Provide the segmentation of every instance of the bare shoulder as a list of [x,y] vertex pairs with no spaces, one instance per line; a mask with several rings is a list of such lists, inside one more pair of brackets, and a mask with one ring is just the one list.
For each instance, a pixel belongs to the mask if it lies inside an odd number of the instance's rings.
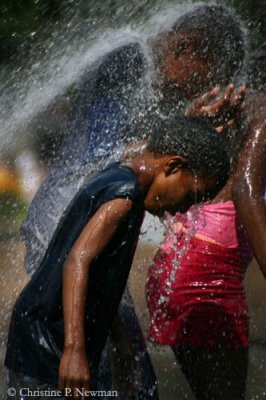
[[100,209],[101,211],[116,215],[117,214],[121,213],[122,214],[126,214],[131,210],[133,203],[131,199],[125,198],[116,198],[116,199],[109,201],[103,204]]
[[126,217],[132,208],[133,204],[132,200],[125,198],[117,198],[115,199],[107,202],[102,205],[97,212],[96,211],[95,217],[105,222],[105,224],[112,225],[114,225],[118,223]]

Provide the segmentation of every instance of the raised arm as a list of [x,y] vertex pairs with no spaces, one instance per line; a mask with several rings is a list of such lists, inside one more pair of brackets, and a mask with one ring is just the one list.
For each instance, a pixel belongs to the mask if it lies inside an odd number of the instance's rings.
[[115,200],[105,203],[95,214],[88,223],[77,240],[64,264],[63,291],[63,303],[64,321],[65,339],[64,350],[60,365],[59,374],[59,387],[62,391],[65,388],[75,388],[89,390],[90,376],[89,363],[86,356],[84,324],[85,318],[85,306],[89,275],[90,266],[101,254],[110,241],[118,231],[132,206],[132,201],[124,199],[115,199]]
[[242,152],[234,180],[232,192],[234,201],[241,221],[245,229],[253,249],[256,258],[266,278],[266,206],[264,197],[266,186],[266,94],[257,94],[248,101],[248,109],[250,122],[249,129],[249,138]]

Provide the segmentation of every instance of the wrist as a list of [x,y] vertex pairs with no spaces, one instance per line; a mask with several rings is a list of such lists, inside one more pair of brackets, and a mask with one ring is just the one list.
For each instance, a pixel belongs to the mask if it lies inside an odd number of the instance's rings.
[[77,341],[71,342],[73,341],[66,341],[64,345],[64,351],[71,352],[75,352],[79,353],[81,352],[85,353],[85,346],[84,344]]

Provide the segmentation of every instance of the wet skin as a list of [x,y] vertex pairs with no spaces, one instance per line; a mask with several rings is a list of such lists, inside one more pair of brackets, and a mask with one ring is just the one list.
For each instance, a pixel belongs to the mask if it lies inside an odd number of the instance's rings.
[[[61,359],[59,371],[59,389],[74,388],[89,390],[90,384],[90,372],[89,363],[86,356],[84,324],[85,312],[85,303],[89,277],[90,266],[102,253],[112,238],[118,234],[132,206],[132,201],[124,199],[115,199],[104,204],[94,215],[83,230],[73,247],[64,265],[63,292],[63,305],[65,338],[64,351]],[[213,187],[212,183],[206,183],[201,179],[195,180],[193,174],[184,168],[185,158],[178,156],[166,156],[156,157],[150,153],[146,152],[133,160],[129,165],[137,176],[145,195],[144,208],[157,215],[169,209],[174,213],[182,209],[186,210],[195,201],[195,189],[201,197],[205,190]]]
[[232,175],[225,186],[211,202],[221,202],[230,200],[234,201],[239,216],[250,242],[255,256],[265,277],[266,277],[266,209],[264,197],[266,182],[266,174],[265,170],[266,160],[266,120],[265,115],[266,95],[262,92],[257,92],[252,95],[248,95],[244,104],[243,97],[245,93],[245,87],[240,87],[236,94],[233,94],[233,85],[229,85],[221,99],[214,101],[218,89],[214,89],[195,101],[190,108],[191,111],[190,116],[206,117],[215,118],[220,112],[229,115],[225,124],[217,128],[217,132],[222,132],[230,126],[232,121],[230,108],[236,111],[238,110],[240,121],[244,112],[248,117],[249,122],[248,129],[248,139],[240,155],[236,173]]
[[242,222],[253,249],[256,258],[266,278],[266,206],[264,197],[266,185],[266,119],[265,115],[266,97],[266,93],[255,93],[246,101],[246,109],[250,118],[249,131],[249,136],[245,146],[241,154],[236,174],[235,173],[232,189],[233,199]]
[[[159,77],[161,78],[164,101],[170,101],[174,99],[195,100],[188,110],[187,115],[193,117],[197,117],[206,119],[220,132],[230,127],[235,123],[235,119],[242,107],[245,93],[245,87],[241,86],[236,90],[232,83],[226,86],[224,90],[216,83],[221,81],[220,77],[216,70],[214,61],[210,56],[202,57],[197,50],[200,43],[198,37],[192,34],[180,34],[166,33],[160,35],[152,44]],[[198,98],[202,93],[206,93]]]
[[212,65],[212,61],[207,58],[200,57],[197,52],[198,40],[195,35],[187,35],[168,34],[162,39],[160,60],[158,68],[164,84],[171,92],[180,91],[187,99],[191,99],[197,95],[200,91],[205,90],[211,86]]
[[[85,312],[85,304],[86,292],[89,276],[89,266],[93,261],[104,249],[107,244],[118,232],[131,207],[131,202],[119,198],[102,206],[87,225],[74,246],[65,264],[63,297],[64,301],[65,349],[60,363],[59,382],[59,388],[63,389],[64,387],[88,389],[90,384],[90,373],[88,361],[85,356],[85,345],[83,324]],[[196,181],[192,173],[185,169],[183,157],[166,157],[166,159],[154,162],[148,157],[144,160],[137,159],[131,166],[137,175],[146,195],[145,202],[145,208],[153,214],[160,215],[165,211],[169,211],[173,214],[178,211],[185,212],[195,201],[195,193],[197,193],[197,201],[201,199],[205,193],[213,190],[213,185],[205,182],[200,178]],[[196,37],[169,35],[167,45],[163,48],[162,57],[163,62],[159,63],[159,69],[168,92],[176,93],[178,89],[186,99],[191,99],[201,92],[213,86],[210,77],[211,65],[209,60],[198,57],[196,52],[197,42]],[[228,102],[229,95],[221,101]],[[209,116],[214,108],[208,111]],[[220,107],[213,112],[216,114]]]
[[209,196],[216,186],[212,181],[206,181],[200,177],[196,180],[193,173],[186,168],[186,160],[181,156],[165,156],[156,158],[148,152],[145,152],[145,157],[141,156],[136,158],[130,165],[137,175],[143,187],[148,187],[146,194],[144,205],[146,210],[152,214],[161,216],[166,211],[174,214],[177,212],[186,212],[195,201],[201,201],[203,197]]

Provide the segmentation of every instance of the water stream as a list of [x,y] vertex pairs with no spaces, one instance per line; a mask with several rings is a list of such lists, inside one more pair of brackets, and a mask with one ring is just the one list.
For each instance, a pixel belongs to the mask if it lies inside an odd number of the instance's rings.
[[[63,104],[52,130],[62,130],[61,124],[66,127],[76,88],[87,70],[101,57],[113,49],[130,42],[134,38],[146,48],[148,39],[165,30],[182,14],[190,8],[192,3],[174,5],[174,1],[141,2],[133,1],[113,6],[111,1],[91,7],[85,18],[80,17],[85,3],[81,1],[81,7],[74,6],[71,0],[63,22],[56,26],[45,43],[40,43],[32,49],[28,60],[21,60],[21,66],[11,71],[1,70],[0,75],[2,86],[0,96],[0,160],[21,170],[34,154],[35,158],[31,163],[36,165],[37,170],[41,169],[35,151],[34,141],[40,130],[45,129],[44,125],[49,122],[50,111],[59,104]],[[266,363],[265,332],[265,288],[262,283],[262,278],[258,272],[253,273],[254,267],[248,277],[251,283],[246,283],[252,318],[251,335],[253,342],[251,349],[251,362],[247,400],[254,400],[266,397],[265,379],[266,375]],[[4,289],[0,299],[4,318],[1,328],[1,361],[4,355],[8,320],[15,298],[27,280],[23,267],[23,247],[15,241],[0,243],[6,253],[3,262],[3,275],[1,279]],[[135,296],[139,314],[143,320],[144,331],[147,330],[147,308],[145,303],[143,284],[141,294],[138,282],[144,282],[147,268],[156,247],[162,238],[163,227],[151,217],[146,219],[141,241],[144,252],[144,261],[137,255],[131,278],[132,291]],[[180,400],[193,398],[180,371],[174,372],[176,365],[169,351],[161,352],[151,349],[152,356],[155,363],[159,379],[161,399],[174,400],[178,396]],[[180,260],[186,251],[186,245],[175,261],[173,271],[168,284],[171,293],[171,284]],[[21,163],[18,158],[29,149],[31,156]],[[2,372],[0,387],[4,387],[4,372]],[[187,242],[193,234],[193,227],[188,235]],[[108,7],[112,7],[112,15],[107,14]],[[197,211],[195,207],[193,219],[197,220]],[[10,267],[14,268],[14,279],[10,271]],[[6,398],[0,388],[0,398]],[[138,254],[143,255],[141,247]],[[39,32],[32,32],[33,37]],[[32,172],[28,172],[27,180]]]

